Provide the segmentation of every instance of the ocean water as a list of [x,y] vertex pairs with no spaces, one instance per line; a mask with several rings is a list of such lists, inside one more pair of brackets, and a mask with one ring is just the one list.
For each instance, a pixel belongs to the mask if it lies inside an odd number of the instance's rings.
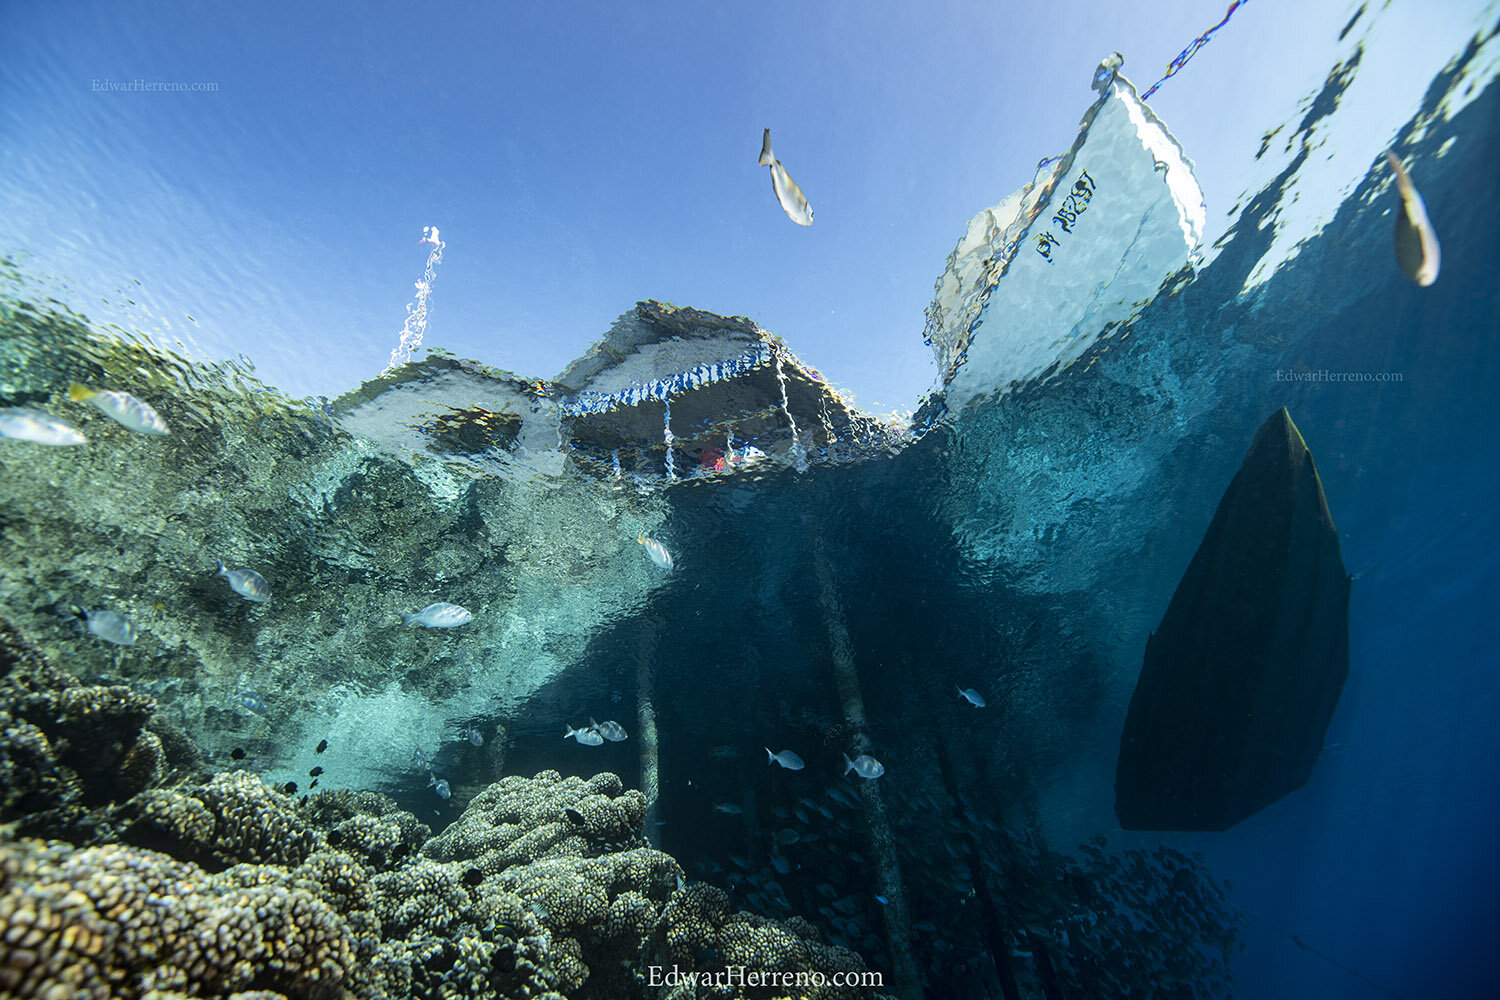
[[[891,996],[910,997],[1482,997],[1493,993],[1490,939],[1500,923],[1500,693],[1492,596],[1500,583],[1500,268],[1498,23],[1487,25],[1441,69],[1394,137],[1361,132],[1358,31],[1297,118],[1266,137],[1261,179],[1220,232],[1204,234],[1192,188],[1171,183],[1165,143],[1140,160],[1149,120],[1130,85],[1104,86],[1068,157],[1037,171],[1041,215],[993,213],[988,236],[948,262],[968,293],[926,331],[939,342],[940,383],[905,419],[861,414],[778,337],[717,315],[630,306],[599,347],[551,379],[437,351],[363,374],[343,395],[293,397],[257,374],[255,342],[216,355],[143,318],[141,328],[92,319],[86,276],[48,273],[38,246],[1,246],[0,406],[45,410],[89,435],[81,448],[0,439],[0,615],[82,684],[129,686],[202,754],[195,766],[159,767],[140,795],[202,786],[214,774],[243,769],[277,790],[319,836],[318,791],[370,790],[441,836],[504,777],[616,775],[648,804],[627,846],[671,855],[684,877],[651,904],[649,927],[675,930],[668,901],[700,881],[725,890],[730,908],[857,954]],[[1114,770],[1127,708],[1151,637],[1259,426],[1285,406],[1312,452],[1351,581],[1348,676],[1308,783],[1223,832],[1124,832],[1115,818]],[[566,997],[688,996],[649,983],[650,931],[622,958],[515,887],[493,857],[474,870],[533,906],[537,955],[580,955],[593,974],[556,987]],[[75,850],[138,839],[121,789],[49,813],[20,794],[5,798],[0,854],[49,836]],[[1391,243],[1398,198],[1380,154],[1389,144],[1410,167],[1443,248],[1440,279],[1421,289],[1401,275]],[[134,434],[67,394],[73,382],[147,399],[173,430],[166,438]],[[1371,155],[1315,225],[1299,217],[1340,142]],[[1048,258],[1035,240],[1082,169],[1098,187]],[[19,753],[23,696],[6,688],[5,777],[17,788],[50,765]],[[401,616],[438,601],[463,605],[474,619],[450,630],[401,625]],[[128,647],[92,635],[77,609],[127,614],[140,636]],[[263,575],[271,600],[247,601],[215,573],[216,560]],[[241,986],[301,997],[328,989],[247,975]],[[609,720],[629,734],[591,746],[563,734]],[[37,890],[7,873],[0,926]],[[409,986],[407,995],[522,996],[496,978],[463,994]],[[95,735],[87,726],[48,736],[58,761]],[[421,847],[370,872],[450,859]],[[886,768],[867,781],[844,766],[865,752]],[[146,287],[152,314],[195,307]],[[792,749],[807,763],[800,771],[767,764],[766,752]],[[442,299],[429,269],[412,314]],[[700,948],[692,960],[710,972],[725,956]],[[288,349],[320,363],[316,336]],[[447,972],[414,950],[399,961]],[[231,995],[207,979],[188,995]],[[33,996],[24,975],[0,995]]]

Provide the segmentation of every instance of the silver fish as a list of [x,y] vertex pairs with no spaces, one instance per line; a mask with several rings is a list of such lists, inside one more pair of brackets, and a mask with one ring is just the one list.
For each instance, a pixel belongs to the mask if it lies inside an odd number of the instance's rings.
[[740,805],[733,803],[726,802],[715,804],[714,811],[720,813],[728,815],[739,815],[743,814],[743,809]]
[[430,769],[430,763],[424,753],[418,748],[414,750],[413,757],[414,765],[419,769]]
[[603,736],[595,730],[586,728],[575,729],[565,726],[566,733],[563,739],[574,738],[576,742],[582,745],[595,746],[602,745],[605,741]]
[[765,748],[768,755],[768,765],[773,762],[780,764],[784,768],[795,771],[804,769],[805,764],[799,755],[790,750],[784,750],[778,753],[772,752],[769,748]]
[[82,445],[87,443],[86,437],[73,427],[43,411],[25,408],[0,408],[0,436],[53,447]]
[[472,745],[478,747],[482,746],[484,742],[483,737],[477,728],[470,727],[467,733],[467,739]]
[[460,626],[471,621],[474,617],[469,611],[462,607],[451,603],[439,602],[430,605],[415,614],[402,613],[402,625],[418,624],[430,628],[448,628]]
[[169,426],[150,405],[128,393],[117,391],[100,391],[92,390],[78,383],[73,383],[69,390],[69,398],[76,402],[87,402],[122,426],[134,432],[154,436],[164,436],[170,434]]
[[234,591],[246,599],[258,603],[270,602],[269,584],[260,574],[247,568],[229,570],[221,560],[217,560],[217,576],[224,577]]
[[662,568],[669,570],[673,569],[673,558],[661,542],[643,535],[638,535],[638,542],[644,546],[653,563]]
[[863,778],[872,780],[881,777],[885,772],[885,767],[871,755],[862,755],[852,760],[844,753],[845,774],[852,770]]
[[789,874],[792,869],[789,861],[784,855],[776,854],[771,857],[772,867],[780,874],[785,875]]
[[614,721],[607,721],[603,723],[596,723],[591,716],[590,721],[590,727],[597,732],[606,740],[612,742],[626,741],[628,734],[620,724]]
[[763,144],[758,163],[770,167],[773,189],[779,203],[789,218],[798,225],[810,227],[813,223],[813,212],[805,195],[780,162],[773,154],[769,128],[765,128],[763,135]]
[[116,645],[131,646],[135,644],[138,636],[137,630],[125,616],[114,611],[102,610],[91,611],[80,609],[80,613],[85,619],[89,632],[106,641]]
[[966,689],[959,688],[955,685],[960,695],[973,706],[978,708],[982,708],[986,707],[986,701],[974,688]]
[[446,800],[451,797],[451,790],[449,784],[446,779],[440,779],[435,776],[430,774],[428,787],[433,788],[436,794],[442,799]]
[[1413,282],[1423,287],[1431,286],[1438,278],[1441,254],[1437,236],[1428,218],[1423,200],[1398,159],[1388,151],[1385,156],[1396,176],[1396,182],[1401,202],[1401,209],[1397,214],[1394,237],[1397,260],[1402,271]]

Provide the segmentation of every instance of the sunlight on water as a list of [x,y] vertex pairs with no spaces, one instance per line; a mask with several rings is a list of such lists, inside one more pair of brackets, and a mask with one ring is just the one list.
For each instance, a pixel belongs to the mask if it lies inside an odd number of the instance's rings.
[[1454,4],[1430,8],[1418,5],[1393,5],[1376,17],[1363,17],[1341,45],[1338,62],[1330,71],[1321,93],[1302,102],[1302,120],[1269,130],[1258,156],[1254,178],[1257,187],[1272,184],[1283,170],[1294,171],[1283,185],[1272,225],[1276,237],[1246,281],[1245,292],[1251,292],[1297,253],[1297,244],[1322,230],[1383,152],[1404,137],[1409,141],[1419,138],[1427,117],[1449,118],[1500,75],[1500,47],[1492,39],[1463,65],[1463,79],[1449,83],[1442,104],[1419,115],[1434,77],[1452,67],[1458,55],[1495,17]]

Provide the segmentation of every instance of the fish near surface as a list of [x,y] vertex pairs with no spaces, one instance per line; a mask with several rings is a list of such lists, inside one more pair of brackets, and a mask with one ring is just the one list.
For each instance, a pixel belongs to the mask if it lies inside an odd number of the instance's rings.
[[0,437],[54,447],[86,445],[87,439],[82,433],[59,419],[39,410],[14,407],[0,409]]
[[779,203],[788,217],[799,226],[811,226],[813,222],[813,212],[805,195],[780,162],[773,154],[769,128],[765,128],[763,135],[763,145],[758,161],[759,165],[769,166],[774,192]]
[[653,563],[662,568],[669,570],[673,569],[673,558],[661,542],[643,535],[638,535],[638,543],[644,546]]
[[474,617],[467,609],[451,603],[440,602],[429,605],[415,614],[402,612],[402,625],[418,624],[428,628],[448,628],[460,626],[471,621]]
[[1402,271],[1412,281],[1422,287],[1430,286],[1436,281],[1440,269],[1441,253],[1437,236],[1428,218],[1422,198],[1395,155],[1387,151],[1386,158],[1394,173],[1401,204],[1396,218],[1394,237],[1397,260]]
[[435,776],[430,774],[428,787],[432,787],[439,798],[446,800],[451,797],[451,790],[447,779],[440,779]]
[[246,599],[258,603],[270,602],[270,588],[265,578],[255,571],[245,568],[229,570],[221,560],[217,560],[217,576],[225,578],[233,590]]
[[75,402],[86,402],[124,427],[134,432],[154,436],[164,436],[170,434],[170,427],[150,405],[128,393],[117,391],[95,391],[75,382],[70,385],[68,397]]

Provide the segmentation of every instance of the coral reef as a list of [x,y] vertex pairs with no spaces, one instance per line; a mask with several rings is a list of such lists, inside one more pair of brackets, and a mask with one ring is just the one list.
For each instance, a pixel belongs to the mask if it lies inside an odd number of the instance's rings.
[[[844,985],[868,973],[865,964],[852,950],[822,943],[815,928],[802,918],[779,921],[730,909],[728,896],[721,889],[702,883],[692,883],[674,896],[659,921],[649,949],[653,966],[701,974],[736,968],[795,980],[798,973],[817,973],[796,987],[796,995],[813,1000],[854,1000],[879,994],[867,987]],[[698,996],[691,987],[665,985],[653,996],[666,1000]],[[745,988],[745,997],[784,996],[789,991],[769,986]],[[734,992],[708,993],[712,996],[736,996]]]
[[8,622],[0,618],[0,822],[19,820],[21,831],[43,835],[66,835],[88,820],[89,808],[144,790],[174,764],[184,763],[180,734],[163,722],[159,727],[167,739],[146,726],[155,708],[154,700],[125,686],[86,686],[49,663],[36,647]]
[[639,835],[647,804],[639,791],[625,791],[617,775],[602,774],[586,781],[578,778],[564,779],[554,771],[544,771],[532,779],[508,776],[472,798],[463,816],[424,848],[428,855],[439,860],[478,859],[491,870],[548,857],[594,855],[603,851],[645,844]]
[[426,840],[431,832],[411,814],[402,810],[387,796],[374,792],[351,790],[327,790],[307,799],[300,810],[307,821],[326,831],[326,844],[353,855],[372,870],[386,870],[397,866]]
[[227,995],[250,989],[274,990],[273,995],[318,998],[336,996],[355,957],[347,928],[332,908],[298,885],[289,873],[273,868],[237,868],[215,875],[156,853],[115,845],[77,850],[69,845],[26,840],[5,845],[0,857],[0,928],[5,929],[0,950],[0,988],[21,999],[59,996],[58,987],[72,988],[62,996],[139,997],[160,989]]
[[645,815],[645,799],[637,790],[625,791],[617,775],[605,773],[586,780],[545,771],[530,779],[509,776],[474,797],[461,819],[424,847],[426,856],[462,868],[481,896],[508,908],[501,918],[511,923],[535,921],[553,943],[552,955],[560,991],[569,996],[638,996],[634,984],[641,945],[655,925],[660,912],[681,883],[682,870],[672,857],[645,847],[639,830]]
[[245,770],[218,774],[206,785],[190,788],[147,789],[111,812],[121,840],[190,860],[212,871],[240,863],[298,865],[310,855],[319,840],[299,813],[294,799],[268,788],[262,780]]
[[[384,1000],[388,998],[479,998],[483,1000],[616,1000],[697,996],[761,998],[784,992],[654,985],[651,963],[710,973],[735,965],[775,972],[864,972],[854,953],[822,944],[810,924],[731,912],[723,892],[685,880],[676,860],[644,845],[645,799],[613,774],[564,778],[554,771],[502,779],[475,795],[460,818],[438,836],[378,793],[328,789],[296,799],[244,770],[192,777],[182,771],[196,759],[184,736],[153,719],[154,701],[127,688],[80,685],[0,619],[0,760],[7,827],[0,827],[0,995],[26,1000],[61,997],[167,1000],[188,996],[259,1000]],[[814,987],[799,991],[812,1000],[874,996],[870,991]]]

